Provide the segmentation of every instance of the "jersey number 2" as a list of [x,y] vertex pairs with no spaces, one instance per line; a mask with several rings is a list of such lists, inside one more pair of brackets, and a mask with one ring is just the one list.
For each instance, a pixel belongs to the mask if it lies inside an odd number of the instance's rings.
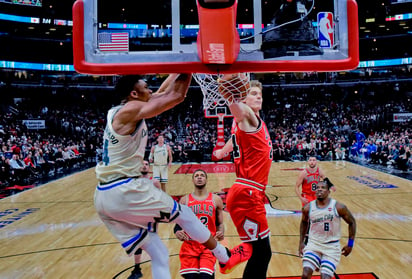
[[203,223],[207,228],[208,226],[208,217],[202,216],[198,219],[201,221],[202,225]]

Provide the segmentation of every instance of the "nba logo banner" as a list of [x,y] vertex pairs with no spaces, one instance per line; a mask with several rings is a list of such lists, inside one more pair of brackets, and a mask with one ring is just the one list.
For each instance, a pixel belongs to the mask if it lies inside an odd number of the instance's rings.
[[319,12],[317,15],[318,37],[319,42],[319,46],[322,48],[333,48],[334,44],[334,26],[333,13],[329,12]]

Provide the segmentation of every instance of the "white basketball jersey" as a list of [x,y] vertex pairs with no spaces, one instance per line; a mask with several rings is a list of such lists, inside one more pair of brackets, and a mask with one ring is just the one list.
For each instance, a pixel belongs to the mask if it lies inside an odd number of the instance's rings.
[[310,202],[309,217],[310,221],[309,242],[313,242],[319,244],[323,244],[335,242],[340,240],[341,236],[341,218],[338,213],[336,209],[336,200],[330,199],[329,205],[324,208],[318,208],[316,204],[316,200]]
[[140,169],[142,167],[148,135],[147,127],[144,119],[138,124],[133,134],[129,135],[119,135],[113,130],[112,123],[114,116],[122,106],[118,106],[109,110],[107,117],[107,124],[104,132],[104,136],[102,161],[96,167],[96,175],[99,182],[103,183],[107,183],[120,178],[141,176]]
[[168,163],[167,157],[168,159],[168,154],[167,145],[165,144],[162,145],[164,146],[155,145],[154,150],[153,159],[154,165],[167,165]]

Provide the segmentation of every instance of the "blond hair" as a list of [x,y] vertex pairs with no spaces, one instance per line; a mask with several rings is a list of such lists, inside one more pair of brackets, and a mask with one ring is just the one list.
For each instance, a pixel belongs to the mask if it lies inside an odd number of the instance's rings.
[[263,91],[263,87],[261,82],[257,80],[251,80],[250,83],[250,87],[257,87],[262,91]]

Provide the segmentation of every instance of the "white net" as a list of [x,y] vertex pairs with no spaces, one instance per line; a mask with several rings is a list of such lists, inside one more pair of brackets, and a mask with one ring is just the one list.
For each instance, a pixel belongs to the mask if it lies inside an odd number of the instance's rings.
[[219,106],[229,105],[234,102],[238,102],[246,98],[250,88],[250,73],[224,74],[209,74],[197,73],[192,75],[196,81],[199,85],[204,96],[203,101],[203,105],[204,109],[212,109]]

